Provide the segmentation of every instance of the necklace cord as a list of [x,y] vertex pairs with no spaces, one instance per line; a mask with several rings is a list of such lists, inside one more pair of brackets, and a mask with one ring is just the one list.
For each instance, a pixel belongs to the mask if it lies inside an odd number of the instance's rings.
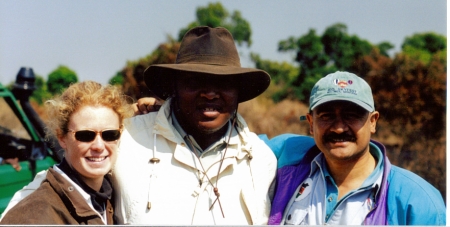
[[[223,218],[225,218],[222,206],[221,205],[220,198],[219,200],[220,195],[218,187],[218,183],[220,171],[228,148],[231,137],[232,129],[234,128],[236,121],[236,114],[235,114],[233,119],[232,126],[229,133],[228,137],[228,141],[227,141],[224,153],[221,158],[220,163],[218,170],[216,183],[215,187],[211,180],[207,174],[203,165],[200,159],[196,153],[197,152],[193,152],[199,161],[205,175],[210,185],[214,188],[213,190],[216,197],[216,198],[209,208],[209,210],[211,210],[216,202],[218,202]],[[193,150],[195,148],[189,138],[188,140]]]

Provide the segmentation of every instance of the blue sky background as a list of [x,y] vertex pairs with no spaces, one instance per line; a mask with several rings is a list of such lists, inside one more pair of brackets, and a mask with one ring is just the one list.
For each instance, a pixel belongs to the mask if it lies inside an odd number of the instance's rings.
[[[5,84],[13,81],[21,66],[33,67],[35,73],[47,78],[48,74],[60,65],[65,65],[74,70],[81,81],[90,79],[105,83],[130,60],[136,60],[149,54],[161,43],[166,41],[167,34],[177,37],[179,30],[195,19],[196,8],[217,1],[201,0],[192,1],[184,0],[134,0],[130,1],[108,0],[79,0],[75,1],[63,0],[42,0],[36,1],[14,0],[0,0],[0,82]],[[388,40],[396,46],[394,52],[399,51],[404,38],[413,34],[432,31],[447,36],[447,5],[445,0],[374,0],[370,1],[352,0],[279,0],[275,1],[249,0],[229,0],[221,2],[228,11],[239,10],[251,24],[253,45],[248,48],[242,48],[241,63],[246,67],[252,67],[248,57],[250,51],[260,54],[265,59],[293,62],[290,54],[277,52],[278,42],[291,36],[298,37],[307,33],[311,27],[316,30],[320,36],[327,27],[338,22],[348,25],[348,32],[375,44]]]

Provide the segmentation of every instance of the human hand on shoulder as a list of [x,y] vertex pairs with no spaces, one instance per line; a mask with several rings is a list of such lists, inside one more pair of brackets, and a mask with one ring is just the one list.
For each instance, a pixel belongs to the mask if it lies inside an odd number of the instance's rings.
[[163,103],[164,103],[164,100],[162,100],[152,97],[143,97],[145,98],[140,98],[136,103],[132,104],[133,109],[134,111],[134,116],[146,114],[152,112],[158,111]]

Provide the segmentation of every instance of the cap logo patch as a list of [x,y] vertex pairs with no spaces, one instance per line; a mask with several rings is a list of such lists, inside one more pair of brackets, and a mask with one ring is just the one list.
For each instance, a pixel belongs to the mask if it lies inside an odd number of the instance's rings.
[[345,86],[350,85],[354,82],[352,80],[348,80],[348,81],[336,79],[334,80],[334,84],[342,88],[347,87]]
[[346,87],[353,84],[353,81],[351,80],[345,80],[335,79],[333,82],[335,85],[339,87],[340,88],[328,88],[327,94],[328,93],[348,93],[352,94],[357,95],[357,91],[353,89],[347,88]]

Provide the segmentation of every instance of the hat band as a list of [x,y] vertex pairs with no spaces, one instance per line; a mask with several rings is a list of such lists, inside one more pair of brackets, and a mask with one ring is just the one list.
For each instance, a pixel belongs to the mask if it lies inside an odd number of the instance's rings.
[[[217,65],[228,66],[241,67],[239,59],[221,56],[215,55],[188,55],[181,58],[177,57],[176,64],[198,64]],[[229,64],[224,64],[224,63],[228,63]]]

